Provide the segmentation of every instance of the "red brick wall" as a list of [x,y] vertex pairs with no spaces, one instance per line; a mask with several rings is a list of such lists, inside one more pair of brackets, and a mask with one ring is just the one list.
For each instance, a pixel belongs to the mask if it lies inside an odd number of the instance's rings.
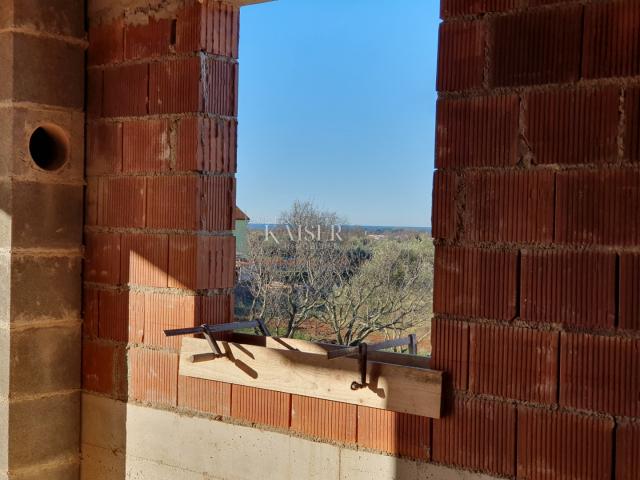
[[258,424],[315,438],[519,479],[636,479],[640,449],[640,172],[637,162],[640,158],[640,4],[634,1],[442,0],[438,89],[437,146],[433,220],[436,252],[432,367],[448,372],[444,419],[437,420],[239,386],[177,376],[178,343],[161,335],[164,328],[225,321],[231,317],[234,251],[230,230],[235,197],[238,9],[214,1],[190,2],[175,12],[140,23],[140,16],[91,23],[88,80],[87,169],[83,376],[85,390],[133,402]]
[[238,63],[239,8],[218,1],[183,2],[178,10],[106,20],[91,19],[89,34],[86,219],[85,223],[84,314],[83,389],[115,398],[167,407],[183,407],[219,413],[229,412],[231,386],[177,379],[179,340],[166,338],[162,329],[225,322],[232,318],[235,259],[235,241],[231,234],[235,191]]
[[436,163],[433,222],[436,245],[434,320],[432,335],[434,367],[447,371],[451,390],[446,407],[451,415],[433,422],[432,445],[433,461],[520,479],[637,479],[640,450],[640,175],[638,142],[640,127],[640,3],[634,0],[584,1],[530,0],[442,0],[439,54]]

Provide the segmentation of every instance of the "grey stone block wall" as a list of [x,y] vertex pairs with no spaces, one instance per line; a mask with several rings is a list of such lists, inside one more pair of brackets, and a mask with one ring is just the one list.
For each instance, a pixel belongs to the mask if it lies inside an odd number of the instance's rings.
[[[84,166],[84,90],[86,38],[84,24],[84,1],[78,0],[6,0],[0,7],[0,479],[25,480],[39,478],[70,480],[79,478],[81,337],[81,279]],[[32,143],[32,134],[41,127],[50,134],[44,142]],[[46,162],[60,153],[65,162],[58,168],[50,169]],[[33,160],[34,155],[42,160],[40,166]]]

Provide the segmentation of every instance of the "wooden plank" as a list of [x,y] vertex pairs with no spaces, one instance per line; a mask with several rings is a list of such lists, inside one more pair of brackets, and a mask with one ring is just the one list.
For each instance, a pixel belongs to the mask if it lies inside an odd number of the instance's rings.
[[[231,334],[231,341],[244,344],[259,346],[264,346],[270,348],[288,350],[295,350],[310,353],[326,354],[326,352],[340,348],[340,345],[314,342],[296,339],[283,338],[237,333]],[[384,351],[368,352],[368,357],[370,361],[405,366],[410,366],[420,368],[429,369],[431,361],[430,357],[426,356],[413,355]]]
[[[351,390],[351,383],[359,380],[358,360],[349,358],[328,359],[322,354],[226,342],[220,342],[221,348],[226,352],[225,356],[211,359],[211,350],[206,340],[194,338],[183,338],[180,360],[180,375],[201,378],[325,399],[435,418],[441,418],[442,373],[426,369],[371,362],[368,366],[368,387],[357,390]],[[209,358],[205,361],[193,361],[194,357]]]

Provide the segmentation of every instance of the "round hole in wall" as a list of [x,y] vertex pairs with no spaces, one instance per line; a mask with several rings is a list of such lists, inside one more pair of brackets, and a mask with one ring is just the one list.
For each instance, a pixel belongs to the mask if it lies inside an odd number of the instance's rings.
[[64,130],[57,126],[49,124],[42,125],[35,129],[30,138],[29,145],[30,154],[36,165],[42,169],[49,171],[55,171],[62,167],[67,161],[69,149],[69,143],[68,138]]

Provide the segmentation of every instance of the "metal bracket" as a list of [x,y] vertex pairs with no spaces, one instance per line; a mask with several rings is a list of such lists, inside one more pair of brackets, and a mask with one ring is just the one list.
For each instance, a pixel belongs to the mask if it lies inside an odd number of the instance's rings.
[[413,355],[417,355],[417,339],[415,334],[411,334],[407,337],[390,340],[374,344],[369,344],[362,342],[355,346],[349,346],[327,352],[327,358],[331,360],[336,358],[357,356],[358,360],[360,375],[360,382],[353,381],[350,389],[355,390],[365,388],[369,385],[367,381],[368,357],[368,352],[381,350],[401,346],[408,346],[409,353]]
[[196,334],[201,334],[205,337],[215,356],[219,356],[224,355],[217,341],[214,337],[214,334],[238,330],[248,328],[257,328],[261,332],[263,336],[272,336],[261,318],[254,321],[234,322],[219,324],[204,324],[198,327],[164,330],[165,335],[169,337],[174,336]]

